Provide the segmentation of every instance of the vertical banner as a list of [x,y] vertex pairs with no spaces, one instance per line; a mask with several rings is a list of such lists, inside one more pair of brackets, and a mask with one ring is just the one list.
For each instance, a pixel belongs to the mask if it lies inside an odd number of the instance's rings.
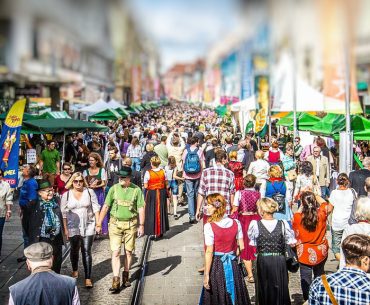
[[132,68],[131,82],[133,83],[131,84],[132,90],[132,94],[133,98],[132,102],[136,103],[141,102],[142,81],[141,76],[141,67],[139,66],[137,66]]
[[244,100],[249,98],[254,94],[253,85],[253,69],[251,52],[252,46],[252,44],[249,40],[243,47],[241,50],[241,56],[240,54],[241,62],[241,85],[240,100]]
[[239,73],[238,66],[238,52],[233,52],[226,57],[221,63],[222,83],[222,92],[221,96],[220,103],[224,105],[237,103],[239,101],[240,89]]
[[2,130],[0,141],[0,167],[4,173],[4,179],[9,183],[12,188],[16,187],[18,182],[19,154],[19,145],[24,111],[26,103],[26,99],[22,99],[17,101],[10,109],[7,115],[3,125]]

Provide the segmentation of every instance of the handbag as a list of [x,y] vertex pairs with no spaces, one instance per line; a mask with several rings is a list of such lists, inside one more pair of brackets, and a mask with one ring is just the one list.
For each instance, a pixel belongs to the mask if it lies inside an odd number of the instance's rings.
[[287,177],[289,181],[295,181],[297,178],[297,173],[295,169],[294,169],[287,171]]
[[286,239],[285,226],[284,222],[282,222],[284,229],[284,238],[285,248],[284,253],[286,262],[287,270],[290,272],[295,273],[297,272],[299,268],[299,264],[296,252],[291,246],[286,243]]

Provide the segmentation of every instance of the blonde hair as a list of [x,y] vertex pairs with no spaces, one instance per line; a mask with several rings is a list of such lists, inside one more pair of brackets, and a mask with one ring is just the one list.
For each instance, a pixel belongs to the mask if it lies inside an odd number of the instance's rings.
[[264,152],[261,150],[257,150],[255,154],[256,159],[263,159],[264,157]]
[[357,201],[357,203],[355,213],[355,219],[358,221],[365,221],[369,222],[370,220],[370,199],[367,197],[360,197]]
[[[222,195],[218,193],[214,193],[207,196],[206,201],[207,199],[207,204],[213,205],[216,209],[214,213],[210,216],[208,218],[207,222],[216,222],[221,220],[225,214],[226,210],[226,204],[227,204],[225,199]],[[217,208],[216,203],[216,202],[220,204]]]
[[151,156],[150,162],[152,166],[157,167],[161,164],[161,161],[159,157],[157,156],[153,156],[152,158]]
[[229,154],[229,156],[230,160],[234,160],[235,159],[236,161],[237,157],[237,151],[231,151]]
[[67,188],[68,190],[73,188],[73,182],[77,177],[81,177],[83,180],[83,186],[87,188],[88,186],[88,185],[82,173],[80,172],[76,172],[72,174],[72,175],[67,182],[65,186],[66,190]]
[[154,145],[151,143],[150,143],[146,145],[146,151],[149,152],[154,150]]
[[259,209],[261,211],[265,213],[271,214],[275,213],[278,209],[278,203],[276,203],[273,199],[269,198],[262,198],[257,201],[257,206]]
[[272,165],[269,169],[268,174],[270,178],[280,178],[282,175],[282,170],[280,166],[276,165]]

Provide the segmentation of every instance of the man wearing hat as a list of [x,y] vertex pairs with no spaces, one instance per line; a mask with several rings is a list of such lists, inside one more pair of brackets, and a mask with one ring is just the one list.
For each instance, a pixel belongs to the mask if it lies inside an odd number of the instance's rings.
[[110,291],[117,293],[120,289],[120,279],[119,275],[120,269],[120,262],[121,246],[123,242],[125,251],[124,258],[124,270],[122,276],[122,282],[125,287],[129,287],[131,284],[129,280],[129,270],[131,265],[132,255],[135,245],[136,236],[141,237],[144,233],[144,223],[145,215],[144,206],[145,202],[141,188],[131,182],[132,170],[129,166],[123,166],[119,172],[119,182],[111,187],[108,193],[103,206],[101,210],[99,220],[97,224],[98,229],[99,229],[106,214],[110,209],[109,236],[112,255],[113,282]]
[[10,292],[9,305],[20,304],[44,304],[55,305],[59,304],[74,305],[79,305],[80,301],[75,279],[67,276],[56,274],[51,268],[53,261],[53,248],[50,244],[43,242],[38,242],[27,247],[24,251],[24,255],[26,256],[28,269],[31,271],[31,275],[19,282],[9,287]]
[[56,273],[60,273],[62,262],[62,247],[64,243],[63,238],[63,234],[64,230],[63,225],[63,220],[60,208],[54,197],[54,191],[52,186],[48,180],[40,180],[38,184],[38,199],[35,204],[31,206],[29,214],[30,220],[27,227],[26,232],[29,239],[29,243],[31,244],[39,242],[47,242],[52,246],[54,259],[52,268]]

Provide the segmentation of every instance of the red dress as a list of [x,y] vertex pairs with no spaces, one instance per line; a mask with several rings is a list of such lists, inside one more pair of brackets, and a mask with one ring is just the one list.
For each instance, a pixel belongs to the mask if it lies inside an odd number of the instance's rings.
[[55,191],[61,196],[68,190],[64,187],[66,186],[66,182],[65,182],[61,179],[60,175],[57,175],[55,179],[54,186]]
[[244,188],[243,183],[243,171],[244,167],[242,162],[234,161],[230,161],[229,163],[229,167],[232,172],[234,173],[234,177],[235,189],[236,191],[241,190]]

